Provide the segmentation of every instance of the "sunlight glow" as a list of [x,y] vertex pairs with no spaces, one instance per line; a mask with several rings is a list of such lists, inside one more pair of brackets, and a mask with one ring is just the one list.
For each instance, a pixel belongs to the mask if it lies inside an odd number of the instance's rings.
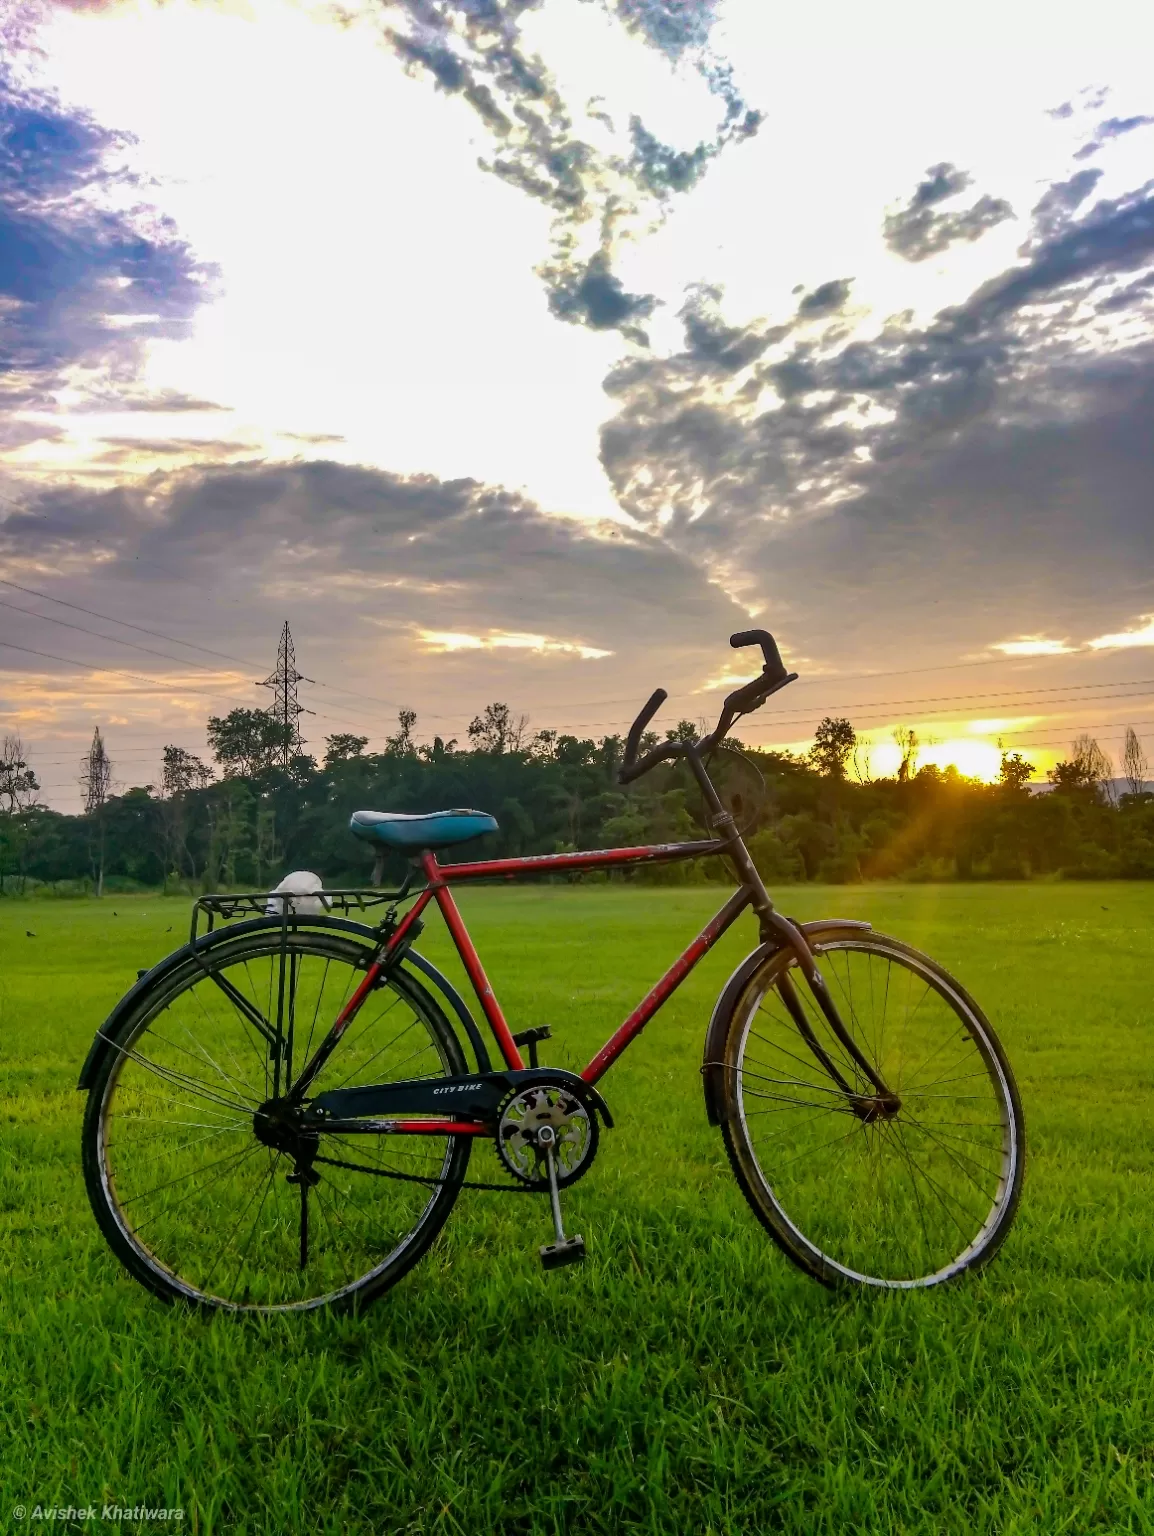
[[1119,633],[1104,635],[1088,641],[1089,649],[1094,650],[1154,646],[1154,615],[1141,615],[1143,627]]
[[1022,731],[1045,717],[1035,715],[1028,716],[1002,717],[969,721],[968,729],[973,735],[995,736],[1007,732]]
[[1060,655],[1072,653],[1078,647],[1070,647],[1067,642],[1037,637],[1024,637],[1017,640],[998,643],[991,648],[1006,655],[1015,657]]
[[[997,780],[1001,758],[1001,750],[993,742],[962,738],[951,738],[920,747],[917,754],[915,770],[931,765],[943,770],[953,765],[962,776],[989,783]],[[872,777],[895,777],[901,758],[900,750],[892,740],[882,740],[868,745],[869,771]]]
[[433,654],[467,650],[491,650],[499,648],[510,648],[540,654],[576,656],[580,659],[600,659],[610,656],[614,652],[572,642],[555,640],[541,635],[495,631],[483,636],[466,633],[420,630],[418,637],[425,649]]

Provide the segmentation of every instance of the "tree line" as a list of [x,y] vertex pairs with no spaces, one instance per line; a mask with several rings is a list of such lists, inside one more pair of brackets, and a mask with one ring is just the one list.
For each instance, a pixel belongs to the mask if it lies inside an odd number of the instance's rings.
[[[164,747],[156,782],[114,793],[112,767],[99,729],[80,771],[84,812],[70,816],[41,805],[35,769],[17,736],[0,741],[0,895],[36,890],[269,888],[289,868],[314,868],[331,884],[366,884],[374,855],[346,832],[350,812],[367,807],[417,813],[467,805],[493,813],[501,830],[484,844],[448,851],[447,858],[518,855],[674,841],[710,836],[698,793],[683,764],[664,765],[627,789],[616,783],[624,748],[622,736],[587,738],[531,727],[504,703],[491,703],[469,724],[466,741],[416,742],[417,714],[403,709],[382,750],[369,752],[369,737],[346,733],[328,736],[320,759],[301,750],[293,729],[260,709],[236,709],[206,723],[210,761],[173,744]],[[987,784],[930,764],[919,766],[915,732],[899,730],[900,763],[892,778],[871,778],[850,720],[826,718],[808,755],[754,749],[732,739],[716,752],[711,769],[767,882],[842,882],[870,879],[1154,878],[1154,796],[1146,791],[1147,764],[1137,735],[1128,731],[1120,780],[1095,739],[1081,736],[1038,793],[1032,765],[1018,753],[1003,753],[998,782]],[[670,883],[728,878],[716,861],[655,868],[625,877]],[[685,720],[666,733],[669,738],[697,737],[701,727]]]

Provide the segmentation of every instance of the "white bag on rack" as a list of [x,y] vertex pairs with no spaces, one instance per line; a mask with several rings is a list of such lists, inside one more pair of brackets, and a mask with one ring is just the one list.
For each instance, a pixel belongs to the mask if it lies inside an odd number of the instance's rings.
[[323,894],[323,882],[317,874],[307,871],[295,871],[286,876],[270,894],[266,909],[266,916],[281,916],[286,906],[288,913],[298,915],[319,915],[328,910],[330,904]]

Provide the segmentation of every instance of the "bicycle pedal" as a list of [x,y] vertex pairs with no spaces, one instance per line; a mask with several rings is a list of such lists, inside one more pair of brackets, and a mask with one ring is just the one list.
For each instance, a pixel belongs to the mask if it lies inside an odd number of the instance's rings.
[[539,1251],[543,1267],[548,1270],[579,1262],[586,1257],[586,1249],[583,1238],[580,1234],[552,1244],[542,1245]]

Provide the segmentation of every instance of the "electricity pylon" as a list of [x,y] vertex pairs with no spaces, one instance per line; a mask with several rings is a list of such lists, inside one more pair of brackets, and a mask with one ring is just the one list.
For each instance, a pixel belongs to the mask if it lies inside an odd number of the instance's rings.
[[108,799],[111,787],[111,766],[100,730],[96,727],[90,748],[81,765],[80,783],[84,799],[84,814],[91,814],[101,809]]
[[295,652],[288,622],[286,620],[280,638],[276,669],[261,685],[273,690],[274,699],[268,713],[284,727],[284,739],[280,754],[280,766],[287,771],[293,757],[302,753],[305,743],[300,733],[299,716],[303,713],[314,713],[301,706],[298,697],[298,683],[313,682],[298,671],[295,661]]

